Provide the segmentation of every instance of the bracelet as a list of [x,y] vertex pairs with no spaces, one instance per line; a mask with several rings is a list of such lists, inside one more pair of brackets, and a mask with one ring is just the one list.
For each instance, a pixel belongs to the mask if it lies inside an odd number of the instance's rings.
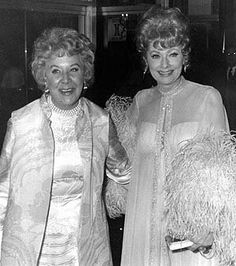
[[202,250],[200,250],[200,254],[205,258],[208,259],[212,259],[215,255],[215,243],[214,241],[210,248],[205,248]]

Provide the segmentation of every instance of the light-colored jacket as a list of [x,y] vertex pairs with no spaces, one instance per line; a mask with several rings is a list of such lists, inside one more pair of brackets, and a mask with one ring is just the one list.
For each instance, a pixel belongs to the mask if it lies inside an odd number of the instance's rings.
[[[46,97],[44,94],[41,98],[12,113],[8,126],[0,160],[0,220],[2,236],[1,261],[1,266],[33,266],[38,264],[44,238],[50,206],[54,161],[54,141],[50,123],[50,117],[51,113],[46,101]],[[129,163],[125,151],[117,140],[116,132],[110,122],[108,114],[102,109],[85,98],[81,98],[76,127],[78,144],[84,167],[84,184],[82,197],[80,221],[81,234],[78,233],[78,247],[79,261],[81,266],[96,265],[112,265],[108,229],[104,204],[102,198],[102,187],[104,179],[104,170],[105,164],[109,172],[121,178],[129,173]]]

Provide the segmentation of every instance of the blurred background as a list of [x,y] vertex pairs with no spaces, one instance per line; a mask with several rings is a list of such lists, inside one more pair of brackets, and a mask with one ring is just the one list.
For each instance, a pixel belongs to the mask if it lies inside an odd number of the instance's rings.
[[[185,74],[186,78],[204,84],[211,85],[218,89],[222,96],[228,115],[231,130],[236,130],[236,1],[230,0],[115,0],[0,0],[0,147],[1,147],[6,129],[6,125],[12,111],[19,108],[41,96],[41,92],[37,87],[31,75],[30,66],[33,42],[44,29],[52,26],[71,27],[88,36],[96,46],[95,81],[93,86],[86,91],[86,96],[99,105],[104,107],[106,100],[114,93],[119,95],[132,97],[140,90],[156,85],[149,73],[144,75],[140,59],[135,48],[135,28],[140,17],[153,3],[166,7],[179,7],[190,19],[192,44],[191,65]],[[119,265],[121,249],[124,216],[117,219],[109,221],[114,265]]]

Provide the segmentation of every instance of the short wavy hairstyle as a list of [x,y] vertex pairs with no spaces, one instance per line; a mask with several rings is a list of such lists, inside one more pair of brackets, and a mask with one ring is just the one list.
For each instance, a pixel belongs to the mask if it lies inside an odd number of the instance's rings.
[[55,27],[50,29],[46,29],[36,40],[34,43],[33,50],[31,66],[31,70],[34,78],[38,85],[41,90],[45,90],[45,69],[46,63],[51,57],[55,55],[59,57],[66,55],[68,56],[79,55],[84,65],[84,80],[86,83],[88,85],[92,83],[94,78],[94,47],[89,38],[82,34],[79,34],[76,30],[68,28],[63,28]]
[[144,60],[146,57],[146,53],[150,45],[150,43],[154,41],[154,47],[171,48],[177,46],[182,47],[182,52],[185,58],[184,63],[187,67],[189,63],[189,55],[191,50],[190,45],[190,24],[188,18],[177,8],[161,8],[157,5],[154,5],[144,13],[138,24],[136,31],[136,41],[138,52],[139,50]]

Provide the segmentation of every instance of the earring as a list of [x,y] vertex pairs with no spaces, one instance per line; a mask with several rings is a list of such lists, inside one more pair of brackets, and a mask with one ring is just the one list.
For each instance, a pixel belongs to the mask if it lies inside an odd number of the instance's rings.
[[143,75],[145,75],[147,73],[148,69],[148,65],[145,59],[144,60],[144,68]]
[[189,66],[186,65],[185,64],[183,69],[186,74],[187,68]]
[[88,87],[85,81],[84,80],[83,89],[86,90],[88,89]]
[[143,75],[145,75],[147,73],[148,67],[146,64],[144,68]]
[[145,74],[146,74],[148,70],[148,66],[146,58],[144,56],[142,57],[143,63],[143,76],[145,76]]
[[44,84],[44,91],[47,95],[49,93],[49,89],[47,85],[47,81],[45,81]]

